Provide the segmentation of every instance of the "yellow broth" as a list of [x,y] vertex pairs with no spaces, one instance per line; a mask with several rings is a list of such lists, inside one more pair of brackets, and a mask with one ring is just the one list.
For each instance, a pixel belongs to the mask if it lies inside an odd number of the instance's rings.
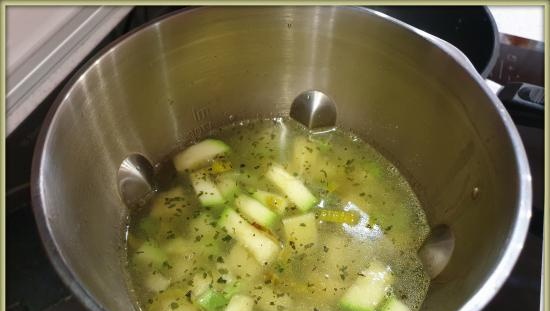
[[[353,134],[337,129],[315,134],[294,121],[286,118],[240,122],[213,132],[208,136],[225,142],[231,149],[228,153],[203,164],[215,181],[217,174],[233,174],[240,192],[250,196],[259,189],[284,197],[289,206],[281,212],[271,229],[253,224],[275,240],[282,249],[270,263],[260,263],[225,230],[219,224],[220,213],[235,203],[228,199],[220,206],[205,207],[201,205],[186,173],[180,173],[168,189],[160,189],[151,203],[130,215],[127,238],[128,268],[137,299],[143,310],[158,311],[179,310],[224,310],[231,297],[238,294],[253,298],[254,302],[253,310],[353,310],[340,304],[344,294],[373,260],[384,263],[391,271],[393,282],[386,290],[386,299],[391,296],[396,297],[411,310],[418,310],[427,292],[429,280],[416,254],[429,230],[425,215],[419,202],[409,185],[394,166],[374,149]],[[272,165],[280,165],[304,184],[317,199],[317,203],[308,213],[315,215],[317,240],[306,247],[297,247],[285,239],[282,219],[304,214],[265,175]],[[206,308],[200,305],[196,292],[203,293],[207,288],[218,294]],[[277,199],[265,203],[270,209],[277,210]],[[372,310],[382,310],[383,302]]]

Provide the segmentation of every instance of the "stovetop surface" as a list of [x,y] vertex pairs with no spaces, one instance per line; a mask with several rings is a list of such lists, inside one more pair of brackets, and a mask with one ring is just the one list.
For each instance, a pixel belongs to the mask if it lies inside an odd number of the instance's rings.
[[[25,121],[7,140],[6,147],[6,273],[7,311],[83,311],[83,308],[62,282],[47,258],[38,234],[31,206],[29,184],[31,163],[35,142],[43,120],[54,99],[65,81]],[[515,310],[534,311],[539,310],[540,298],[543,213],[544,132],[539,129],[518,126],[527,152],[533,177],[533,215],[528,237],[517,264],[508,280],[493,300],[484,310],[489,311]],[[148,7],[133,10],[127,18],[106,38],[98,46],[90,55],[94,54],[114,39],[134,28],[160,15],[179,9],[178,7]]]

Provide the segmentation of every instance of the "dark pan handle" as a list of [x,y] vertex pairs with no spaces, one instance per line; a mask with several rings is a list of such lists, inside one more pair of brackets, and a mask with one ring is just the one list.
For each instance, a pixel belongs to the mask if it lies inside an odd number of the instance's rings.
[[514,82],[505,85],[497,94],[497,95],[507,109],[515,123],[525,126],[544,129],[544,88],[542,87],[526,83]]

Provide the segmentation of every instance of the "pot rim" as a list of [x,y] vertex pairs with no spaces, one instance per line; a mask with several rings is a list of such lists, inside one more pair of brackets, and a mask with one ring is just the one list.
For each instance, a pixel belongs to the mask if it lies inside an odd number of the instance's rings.
[[[451,53],[446,49],[432,36],[405,23],[374,10],[362,7],[341,7],[347,9],[361,11],[367,14],[373,15],[400,26],[409,33],[440,47],[447,54],[474,79],[484,92],[490,98],[494,108],[503,123],[512,145],[516,160],[516,167],[519,174],[516,218],[513,224],[506,248],[498,263],[478,290],[460,307],[459,311],[473,311],[481,310],[494,296],[500,289],[510,274],[520,254],[527,235],[531,213],[532,190],[530,170],[525,150],[517,129],[510,116],[501,102],[491,91],[478,73],[469,66],[455,53]],[[192,7],[179,10],[161,16],[136,28],[113,41],[88,60],[70,79],[61,90],[48,112],[40,130],[34,150],[31,172],[31,197],[32,207],[40,237],[49,259],[64,283],[86,308],[93,311],[109,311],[99,303],[83,284],[65,261],[50,233],[51,231],[44,210],[44,205],[41,184],[41,173],[44,147],[50,135],[50,129],[65,98],[79,78],[94,66],[95,62],[104,57],[109,51],[120,43],[136,35],[159,22],[172,18],[177,15],[190,14],[198,10],[205,10],[209,7]]]
[[490,56],[483,69],[480,73],[481,77],[487,78],[494,68],[500,53],[500,37],[497,25],[493,15],[490,10],[488,6],[482,6],[487,16],[489,22],[493,31],[493,38],[492,51]]

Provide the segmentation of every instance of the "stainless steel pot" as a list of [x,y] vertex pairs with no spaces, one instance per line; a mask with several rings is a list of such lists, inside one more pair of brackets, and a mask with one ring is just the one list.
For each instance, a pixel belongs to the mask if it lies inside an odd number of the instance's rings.
[[455,251],[447,267],[432,283],[422,310],[479,310],[493,297],[509,274],[522,248],[530,216],[531,194],[530,173],[524,150],[513,123],[501,104],[467,62],[452,48],[430,36],[389,18],[365,9],[346,7],[215,7],[182,12],[158,21],[113,44],[74,77],[59,97],[42,130],[33,163],[33,204],[40,232],[49,256],[64,281],[91,310],[136,310],[128,285],[122,259],[127,210],[118,193],[116,176],[120,164],[130,154],[139,153],[156,163],[179,143],[204,134],[211,129],[235,120],[287,114],[294,97],[308,88],[320,90],[335,100],[338,109],[337,124],[352,130],[374,145],[405,174],[423,203],[431,225],[448,224],[456,238]]

